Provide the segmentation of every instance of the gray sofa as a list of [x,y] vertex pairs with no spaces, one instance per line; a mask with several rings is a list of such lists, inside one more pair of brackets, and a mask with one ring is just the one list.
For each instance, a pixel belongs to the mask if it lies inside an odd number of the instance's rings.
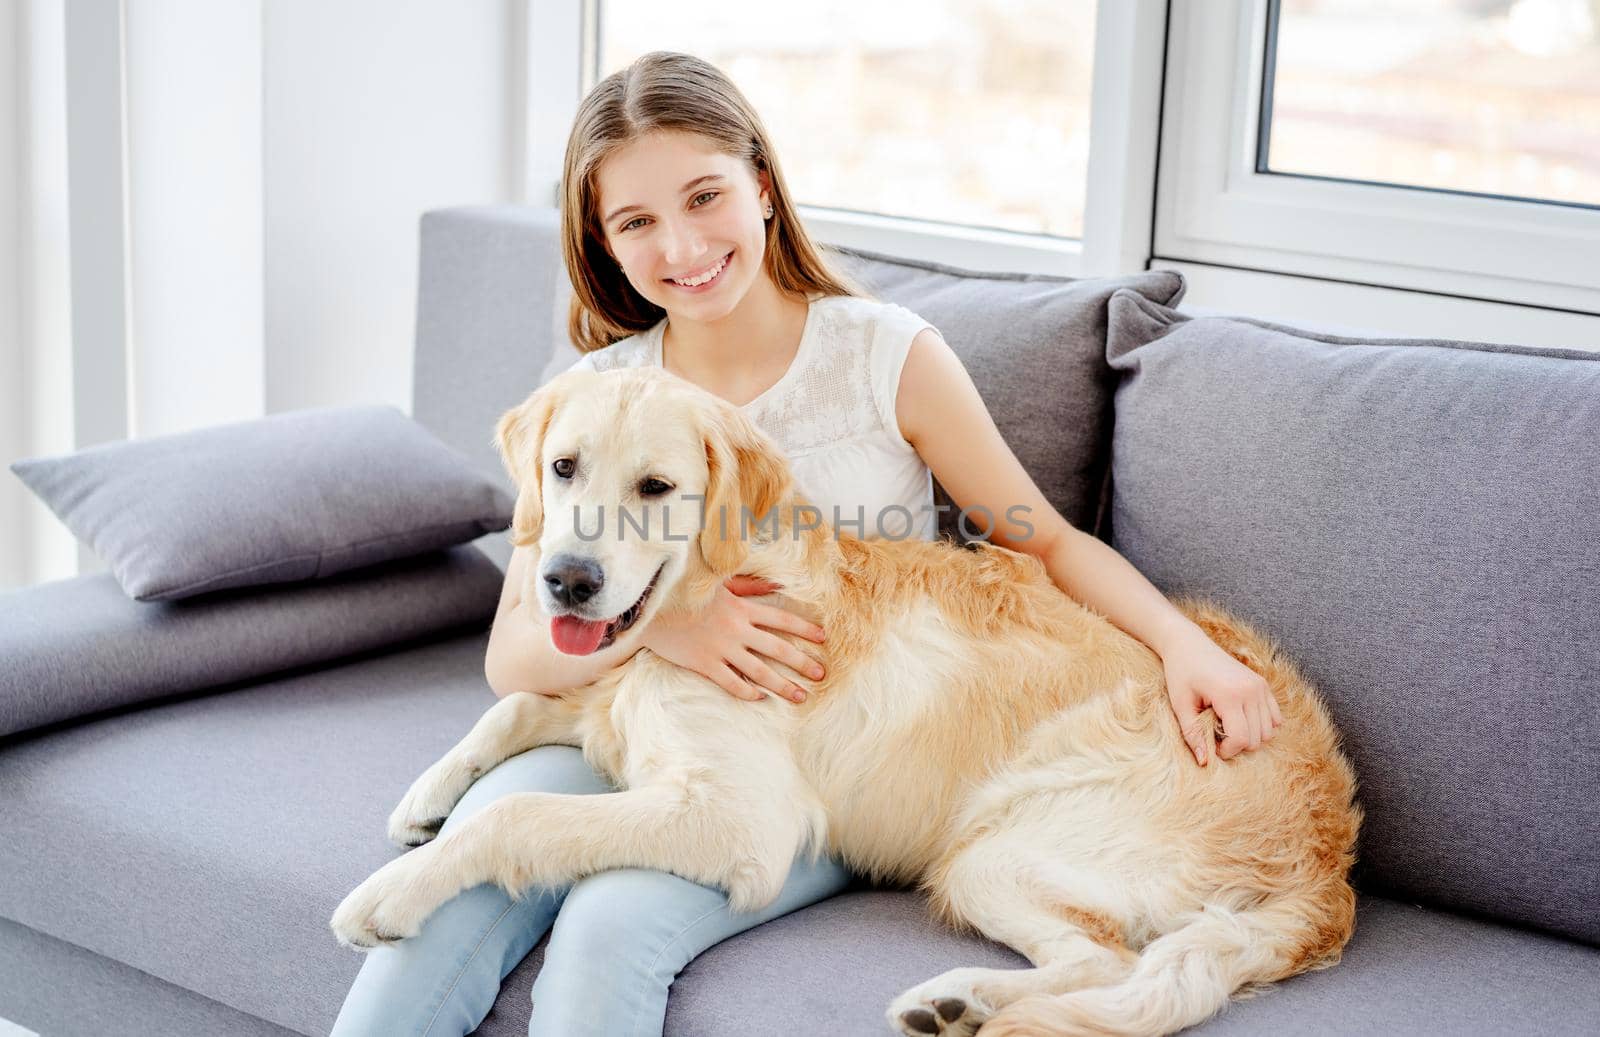
[[[1358,927],[1341,964],[1234,1003],[1197,1034],[1600,1033],[1600,422],[1600,355],[1433,342],[1359,343],[1249,321],[1176,314],[1182,281],[1160,272],[1096,283],[977,275],[856,253],[844,261],[881,294],[927,316],[963,355],[1005,433],[1062,514],[1109,540],[1167,593],[1205,593],[1272,633],[1326,695],[1360,775],[1364,808]],[[133,602],[103,573],[0,596],[0,697],[84,692],[84,714],[0,738],[0,1016],[43,1034],[325,1034],[361,959],[336,944],[325,923],[343,894],[398,851],[384,840],[384,818],[412,779],[457,740],[493,700],[481,668],[500,572],[508,549],[502,537],[316,582],[163,603]],[[778,1033],[883,1034],[883,1007],[901,989],[955,965],[1022,966],[1009,949],[940,930],[912,892],[861,887],[728,940],[693,962],[673,987],[666,1032],[682,1037]],[[539,380],[563,313],[553,212],[475,207],[427,214],[423,221],[414,416],[487,472],[500,473],[488,441],[494,417]],[[479,1034],[521,1035],[543,944],[511,974]]]

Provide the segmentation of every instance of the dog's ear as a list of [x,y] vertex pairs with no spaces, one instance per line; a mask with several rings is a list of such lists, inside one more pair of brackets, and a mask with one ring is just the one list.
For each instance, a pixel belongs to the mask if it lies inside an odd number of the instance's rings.
[[700,551],[709,569],[722,576],[734,575],[743,564],[748,554],[744,516],[747,512],[758,524],[792,492],[792,477],[779,449],[740,412],[730,406],[716,408],[702,431],[709,475],[703,513],[705,525],[699,536]]
[[511,542],[518,547],[534,545],[542,533],[542,444],[562,394],[553,383],[533,393],[521,404],[504,413],[498,421],[494,440],[506,469],[518,489],[512,524]]

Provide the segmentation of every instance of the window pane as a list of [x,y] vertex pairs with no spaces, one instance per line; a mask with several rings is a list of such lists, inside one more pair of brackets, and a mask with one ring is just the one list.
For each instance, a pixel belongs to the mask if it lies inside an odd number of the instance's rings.
[[761,1],[718,7],[715,18],[661,0],[601,0],[601,75],[611,73],[652,49],[693,53],[714,63],[745,92],[769,129],[793,194],[804,204],[1068,237],[1081,237],[1089,137],[1089,100],[1094,30],[1094,0],[818,0],[800,5]]
[[1271,86],[1270,151],[1265,170],[1600,206],[1600,0],[1280,0],[1275,77]]

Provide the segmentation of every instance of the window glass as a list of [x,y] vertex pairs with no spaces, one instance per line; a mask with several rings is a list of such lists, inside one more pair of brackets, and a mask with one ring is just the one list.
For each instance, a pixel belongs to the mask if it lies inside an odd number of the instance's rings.
[[692,53],[716,64],[747,95],[766,125],[799,204],[1073,238],[1082,234],[1088,148],[1095,3],[1091,0],[814,0],[805,4],[753,2],[718,7],[714,16],[657,0],[601,0],[599,35],[601,75],[610,74],[651,49]]
[[1275,0],[1270,22],[1266,103],[1258,170],[1600,206],[1600,0]]

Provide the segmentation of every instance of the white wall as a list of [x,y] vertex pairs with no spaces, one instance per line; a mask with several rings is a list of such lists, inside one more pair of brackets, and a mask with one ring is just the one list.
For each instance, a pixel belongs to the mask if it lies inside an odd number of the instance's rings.
[[[71,451],[107,439],[156,435],[298,408],[379,401],[409,410],[419,215],[433,207],[518,201],[524,174],[527,0],[475,0],[469,3],[361,0],[77,0],[64,17],[60,0],[15,0],[0,6],[0,461]],[[0,590],[101,568],[9,472],[0,471]],[[109,372],[72,332],[72,314],[104,325],[97,342],[122,354],[123,370]],[[84,43],[120,28],[123,77],[85,60]],[[123,93],[122,139],[84,116],[86,96],[97,115],[106,111],[107,89]],[[85,240],[82,209],[121,206],[120,228]],[[120,277],[125,298],[84,290],[86,269],[101,286]],[[75,415],[73,397],[125,403]],[[120,153],[127,172],[120,185],[103,170]],[[90,182],[74,200],[67,186]],[[69,118],[68,86],[79,103]],[[68,239],[81,246],[74,268]]]
[[384,0],[271,0],[264,5],[266,284],[266,403],[268,412],[364,400],[409,407],[417,266],[417,219],[423,211],[443,206],[511,200],[519,188],[521,127],[516,5],[507,2],[433,3]]
[[154,436],[263,415],[263,182],[261,0],[137,0],[126,5],[126,75],[128,254],[130,298],[129,436]]

